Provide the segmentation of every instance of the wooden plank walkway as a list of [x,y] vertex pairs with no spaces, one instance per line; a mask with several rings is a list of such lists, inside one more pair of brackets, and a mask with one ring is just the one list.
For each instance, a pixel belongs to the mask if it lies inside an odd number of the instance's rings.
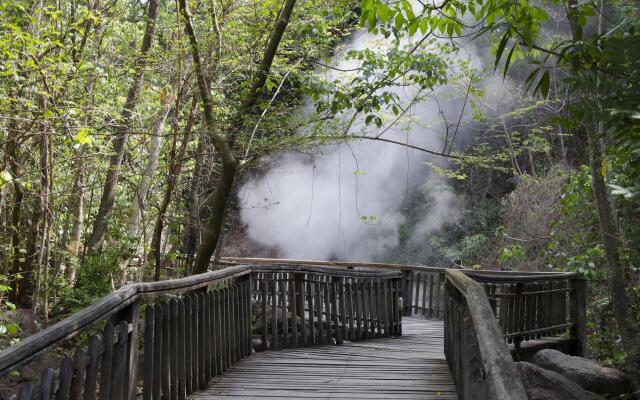
[[403,337],[373,339],[357,342],[345,342],[342,346],[329,345],[306,348],[276,350],[257,353],[233,366],[223,375],[212,379],[208,389],[193,394],[189,398],[202,400],[219,399],[373,399],[456,399],[455,387],[444,357],[443,346],[443,322],[403,317]]

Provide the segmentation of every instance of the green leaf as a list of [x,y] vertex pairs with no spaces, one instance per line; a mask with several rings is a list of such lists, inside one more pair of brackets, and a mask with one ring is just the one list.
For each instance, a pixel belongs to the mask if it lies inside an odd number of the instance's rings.
[[535,78],[538,74],[540,70],[540,67],[537,67],[529,74],[525,81],[525,82],[527,85],[527,91],[529,90]]
[[5,170],[4,170],[0,172],[0,188],[4,187],[6,184],[12,182],[13,178],[10,172]]
[[429,21],[425,18],[424,18],[420,20],[420,30],[423,35],[425,35],[428,31],[428,23]]
[[266,77],[268,78],[265,81],[265,86],[269,92],[270,91],[271,91],[275,85],[274,84],[270,77]]
[[399,30],[400,30],[405,21],[405,19],[402,13],[397,13],[395,19],[395,28]]
[[494,72],[496,70],[498,66],[503,53],[506,46],[508,42],[509,37],[508,30],[503,36],[498,46],[496,53],[494,68]]
[[503,74],[503,78],[506,78],[506,75],[511,62],[514,51],[518,45],[517,42],[511,49],[506,58],[505,63]]
[[81,127],[78,131],[74,138],[75,142],[81,145],[86,145],[90,146],[92,143],[93,139],[90,134],[90,128],[86,127]]
[[541,94],[544,98],[547,98],[549,93],[550,83],[550,75],[549,71],[545,71],[539,81],[536,89],[533,94],[539,90]]
[[17,325],[13,323],[9,323],[6,327],[7,331],[10,335],[13,335],[17,333],[18,331],[19,330]]

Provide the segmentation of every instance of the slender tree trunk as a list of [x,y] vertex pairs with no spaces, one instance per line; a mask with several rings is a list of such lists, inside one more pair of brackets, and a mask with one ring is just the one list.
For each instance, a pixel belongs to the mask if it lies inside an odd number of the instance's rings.
[[101,249],[107,233],[108,221],[114,205],[116,194],[116,188],[132,122],[132,116],[136,107],[141,89],[145,68],[148,62],[148,54],[151,48],[154,36],[158,7],[158,0],[149,0],[147,10],[147,22],[140,52],[136,61],[136,69],[132,83],[129,89],[121,117],[121,123],[115,133],[114,148],[104,185],[101,201],[93,226],[93,231],[88,244],[90,252],[96,252]]
[[186,255],[186,269],[188,274],[191,274],[193,265],[196,248],[199,242],[201,205],[200,194],[200,186],[202,178],[202,170],[203,172],[202,159],[205,148],[205,140],[201,136],[196,151],[196,160],[191,183],[191,194],[189,204],[189,208],[187,228],[185,234],[186,238],[184,251]]
[[[609,194],[607,189],[605,172],[603,166],[601,141],[604,135],[604,126],[601,120],[596,116],[596,124],[597,130],[590,129],[587,133],[588,148],[592,181],[592,187],[594,198],[597,208],[603,247],[609,270],[609,284],[611,304],[624,350],[627,354],[626,369],[634,385],[636,391],[640,390],[640,335],[630,313],[630,304],[627,296],[625,278],[625,269],[620,259],[619,249],[620,243],[620,234],[614,222],[614,215],[612,205],[609,200]],[[600,75],[598,64],[593,68],[596,75],[596,98],[599,98]],[[602,34],[602,13],[599,17],[597,36],[598,46],[600,49]],[[569,18],[574,30],[574,41],[577,22],[574,16]],[[605,0],[600,0],[600,13],[604,12],[605,6]],[[569,0],[572,7],[576,5],[576,0]],[[635,396],[640,399],[640,391]],[[598,99],[598,108],[602,107]],[[598,112],[602,112],[601,108]]]
[[154,279],[159,281],[162,267],[161,253],[160,249],[165,216],[170,203],[180,174],[182,169],[183,162],[190,139],[193,126],[195,122],[195,114],[197,107],[197,98],[194,97],[189,115],[180,146],[176,153],[176,142],[174,138],[171,161],[167,177],[166,189],[162,201],[160,205],[151,243],[149,254],[147,259],[154,262],[155,266]]
[[204,272],[208,269],[210,259],[218,245],[224,226],[225,215],[236,177],[238,163],[233,152],[233,145],[236,138],[244,129],[244,124],[248,114],[252,113],[261,91],[265,83],[281,40],[294,8],[296,0],[286,0],[281,10],[268,42],[260,65],[250,86],[249,92],[234,115],[227,135],[218,134],[213,115],[213,106],[201,58],[197,39],[186,4],[186,0],[179,0],[179,6],[185,22],[185,29],[189,38],[191,52],[204,111],[206,125],[211,134],[213,143],[222,160],[222,171],[215,190],[211,206],[212,214],[207,225],[207,230],[199,249],[194,265],[193,272],[197,274]]
[[127,234],[134,238],[138,233],[142,211],[145,205],[145,201],[153,178],[158,167],[161,145],[161,139],[168,114],[172,106],[174,97],[170,94],[165,92],[161,94],[161,106],[158,118],[155,122],[152,134],[149,141],[149,156],[147,164],[140,181],[136,195],[133,200],[131,212],[127,228]]
[[640,364],[640,338],[638,334],[638,329],[634,324],[629,313],[630,305],[626,294],[625,273],[619,254],[619,235],[613,220],[611,207],[607,195],[607,191],[602,170],[602,160],[600,144],[594,133],[588,133],[588,141],[593,192],[598,212],[602,241],[609,270],[610,294],[613,311],[627,357],[626,369],[629,374],[634,380],[635,384],[639,384]]
[[34,313],[37,314],[39,303],[42,299],[43,309],[42,315],[45,327],[48,326],[48,291],[49,269],[49,252],[51,236],[51,227],[52,221],[51,214],[52,210],[51,193],[52,178],[51,173],[51,153],[50,132],[47,130],[41,134],[40,149],[40,212],[43,218],[43,222],[41,242],[39,247],[36,274],[36,284],[34,308]]
[[[17,272],[21,277],[17,280],[16,291],[16,300],[18,307],[26,309],[34,308],[34,284],[36,279],[40,277],[33,272],[41,272],[33,269],[38,265],[41,255],[38,251],[41,232],[42,229],[46,229],[46,217],[48,202],[49,177],[48,170],[48,135],[46,130],[33,145],[40,148],[40,160],[39,164],[40,184],[40,192],[34,196],[35,200],[30,219],[23,220],[22,226],[29,227],[26,244],[24,257],[20,257],[19,268]],[[45,219],[45,226],[41,225]]]
[[76,175],[73,183],[72,190],[73,203],[71,213],[72,222],[67,249],[69,256],[67,264],[64,271],[66,280],[69,284],[75,281],[76,267],[78,263],[79,254],[82,244],[81,239],[84,216],[84,177],[85,173],[84,169],[85,161],[84,163],[85,152],[83,146],[79,151],[76,160]]
[[[22,183],[14,179],[13,184],[14,193],[13,198],[13,203],[11,209],[11,220],[10,224],[11,236],[12,269],[16,273],[19,269],[19,256],[20,242],[19,227],[21,219],[24,194]],[[19,175],[20,171],[18,159],[18,146],[16,140],[11,140],[7,148],[7,152],[11,154],[10,159],[11,172],[14,177]]]

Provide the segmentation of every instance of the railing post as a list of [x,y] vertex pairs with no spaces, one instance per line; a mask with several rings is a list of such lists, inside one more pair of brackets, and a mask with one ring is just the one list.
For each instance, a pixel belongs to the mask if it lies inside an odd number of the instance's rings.
[[[339,301],[338,296],[340,292],[338,289],[338,285],[339,285],[341,281],[339,277],[332,277],[330,285],[331,305],[331,311],[334,328],[334,333],[336,344],[340,345],[343,344],[342,329],[339,325],[340,324],[339,309],[338,305],[342,300]],[[331,326],[331,321],[329,323]]]
[[299,342],[305,348],[307,344],[307,339],[305,327],[305,317],[304,300],[305,293],[304,289],[305,275],[304,273],[295,273],[294,276],[295,309],[295,326],[299,326],[298,333],[300,333],[300,337]]
[[132,400],[136,399],[137,385],[137,370],[139,355],[139,340],[140,302],[136,301],[116,314],[113,318],[114,325],[120,321],[125,321],[130,324],[131,328],[128,337],[128,345],[126,361],[127,363],[127,370],[125,378],[125,383],[124,392],[127,399]]
[[400,278],[396,278],[392,279],[393,285],[393,315],[394,323],[393,336],[402,336],[402,317],[403,315],[400,302],[400,290],[401,286],[405,280],[404,275]]
[[401,284],[401,296],[399,296],[402,300],[402,309],[401,314],[405,316],[411,316],[411,304],[410,293],[412,289],[409,285],[409,274],[412,274],[412,270],[402,269]]
[[[242,339],[240,341],[240,359],[251,355],[252,341],[252,309],[251,304],[252,298],[253,274],[248,274],[237,279],[239,290],[237,295],[241,297],[239,300],[240,309],[238,313]],[[246,288],[244,291],[241,284],[243,283]],[[266,330],[266,325],[263,329]]]
[[584,357],[587,353],[586,320],[586,280],[583,278],[574,278],[571,280],[570,305],[570,320],[573,324],[570,330],[570,335],[571,339],[569,343],[569,351],[571,355]]

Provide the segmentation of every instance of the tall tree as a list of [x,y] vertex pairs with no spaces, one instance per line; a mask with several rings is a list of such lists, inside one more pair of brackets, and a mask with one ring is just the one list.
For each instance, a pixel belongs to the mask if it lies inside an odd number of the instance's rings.
[[200,53],[200,49],[189,11],[185,0],[179,0],[180,10],[184,19],[185,29],[189,38],[192,58],[201,99],[204,110],[205,122],[215,148],[222,160],[222,171],[218,180],[211,202],[211,214],[204,237],[197,254],[194,264],[193,273],[204,273],[208,268],[211,257],[219,244],[222,235],[227,208],[237,174],[238,163],[233,148],[235,140],[244,130],[247,117],[253,113],[261,91],[265,84],[282,38],[291,17],[296,1],[292,0],[286,0],[279,12],[277,20],[269,38],[262,60],[250,84],[250,88],[231,120],[230,128],[224,134],[219,132],[220,128],[216,123],[213,112],[213,104],[210,93],[208,80]]
[[104,184],[100,205],[93,224],[93,230],[88,243],[89,251],[94,252],[99,251],[103,244],[106,236],[109,219],[115,203],[117,183],[121,172],[121,166],[125,153],[134,113],[138,102],[146,67],[150,61],[148,56],[152,46],[156,28],[156,21],[158,13],[158,0],[149,0],[147,7],[147,20],[143,38],[139,53],[134,64],[134,74],[132,82],[129,88],[117,130],[115,134],[113,150]]

